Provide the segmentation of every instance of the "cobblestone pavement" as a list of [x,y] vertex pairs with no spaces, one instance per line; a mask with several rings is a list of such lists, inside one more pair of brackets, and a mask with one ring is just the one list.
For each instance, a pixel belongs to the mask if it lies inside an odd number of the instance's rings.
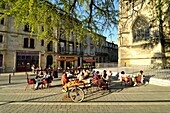
[[68,99],[63,99],[66,94],[61,91],[61,83],[60,79],[55,78],[52,83],[50,88],[36,90],[36,91],[32,90],[30,85],[25,92],[26,82],[26,76],[16,76],[12,80],[10,85],[7,81],[2,81],[3,76],[0,76],[0,113],[169,113],[170,109],[170,86],[165,87],[153,85],[149,84],[135,87],[128,87],[120,86],[120,83],[116,81],[112,81],[111,93],[107,92],[93,92],[95,93],[88,92],[85,94],[85,98],[83,102],[79,103],[75,103]]

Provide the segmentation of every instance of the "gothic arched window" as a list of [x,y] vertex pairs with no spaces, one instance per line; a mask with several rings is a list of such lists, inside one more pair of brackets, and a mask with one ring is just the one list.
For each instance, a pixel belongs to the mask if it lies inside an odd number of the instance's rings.
[[150,37],[150,31],[149,24],[144,17],[138,17],[135,21],[133,25],[132,30],[133,34],[132,32],[133,36],[133,42],[138,42],[136,41],[144,40]]

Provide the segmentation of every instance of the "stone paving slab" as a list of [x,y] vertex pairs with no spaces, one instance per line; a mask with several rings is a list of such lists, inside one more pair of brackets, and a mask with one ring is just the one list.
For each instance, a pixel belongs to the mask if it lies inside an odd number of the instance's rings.
[[31,89],[31,85],[25,92],[26,83],[25,76],[21,79],[16,80],[18,81],[13,81],[13,83],[4,85],[0,85],[0,113],[31,113],[29,112],[36,113],[169,113],[170,109],[170,86],[158,86],[150,84],[137,87],[123,87],[116,83],[118,82],[113,82],[113,86],[111,92],[112,93],[104,92],[106,93],[101,92],[97,92],[92,94],[91,93],[87,93],[83,102],[79,103],[75,103],[70,100],[63,100],[64,95],[67,95],[61,91],[61,83],[60,79],[54,79],[51,85],[51,88],[47,89],[37,90],[35,91]]
[[169,113],[169,104],[165,105],[166,104],[143,104],[135,105],[129,105],[122,103],[123,104],[116,103],[118,104],[109,104],[91,103],[87,103],[87,105],[86,105],[83,103],[76,103],[68,104],[56,103],[47,104],[39,103],[18,103],[6,103],[8,104],[1,105],[0,108],[0,113],[31,113],[29,112],[38,113]]

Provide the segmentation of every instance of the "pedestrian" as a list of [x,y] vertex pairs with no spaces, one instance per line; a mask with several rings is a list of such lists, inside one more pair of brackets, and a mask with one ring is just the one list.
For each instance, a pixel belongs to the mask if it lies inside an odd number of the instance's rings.
[[32,71],[32,73],[35,73],[35,67],[34,63],[31,67]]

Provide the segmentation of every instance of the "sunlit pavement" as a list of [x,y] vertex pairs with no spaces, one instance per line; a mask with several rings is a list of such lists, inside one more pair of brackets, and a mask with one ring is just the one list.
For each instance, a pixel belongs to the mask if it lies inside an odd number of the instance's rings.
[[0,113],[38,113],[98,113],[102,112],[109,113],[169,113],[170,107],[169,109],[170,103],[170,86],[159,86],[150,84],[134,87],[126,87],[122,86],[116,81],[112,81],[111,91],[110,93],[105,91],[103,92],[93,92],[95,93],[88,92],[86,93],[84,101],[80,103],[75,103],[68,99],[63,99],[66,94],[61,91],[61,83],[60,78],[55,78],[52,83],[50,88],[41,89],[34,91],[30,85],[26,91],[25,90],[27,84],[26,81],[26,75],[20,76],[15,75],[15,79],[13,76],[10,85],[8,79],[6,81],[2,81],[2,77],[1,75],[0,84]]

